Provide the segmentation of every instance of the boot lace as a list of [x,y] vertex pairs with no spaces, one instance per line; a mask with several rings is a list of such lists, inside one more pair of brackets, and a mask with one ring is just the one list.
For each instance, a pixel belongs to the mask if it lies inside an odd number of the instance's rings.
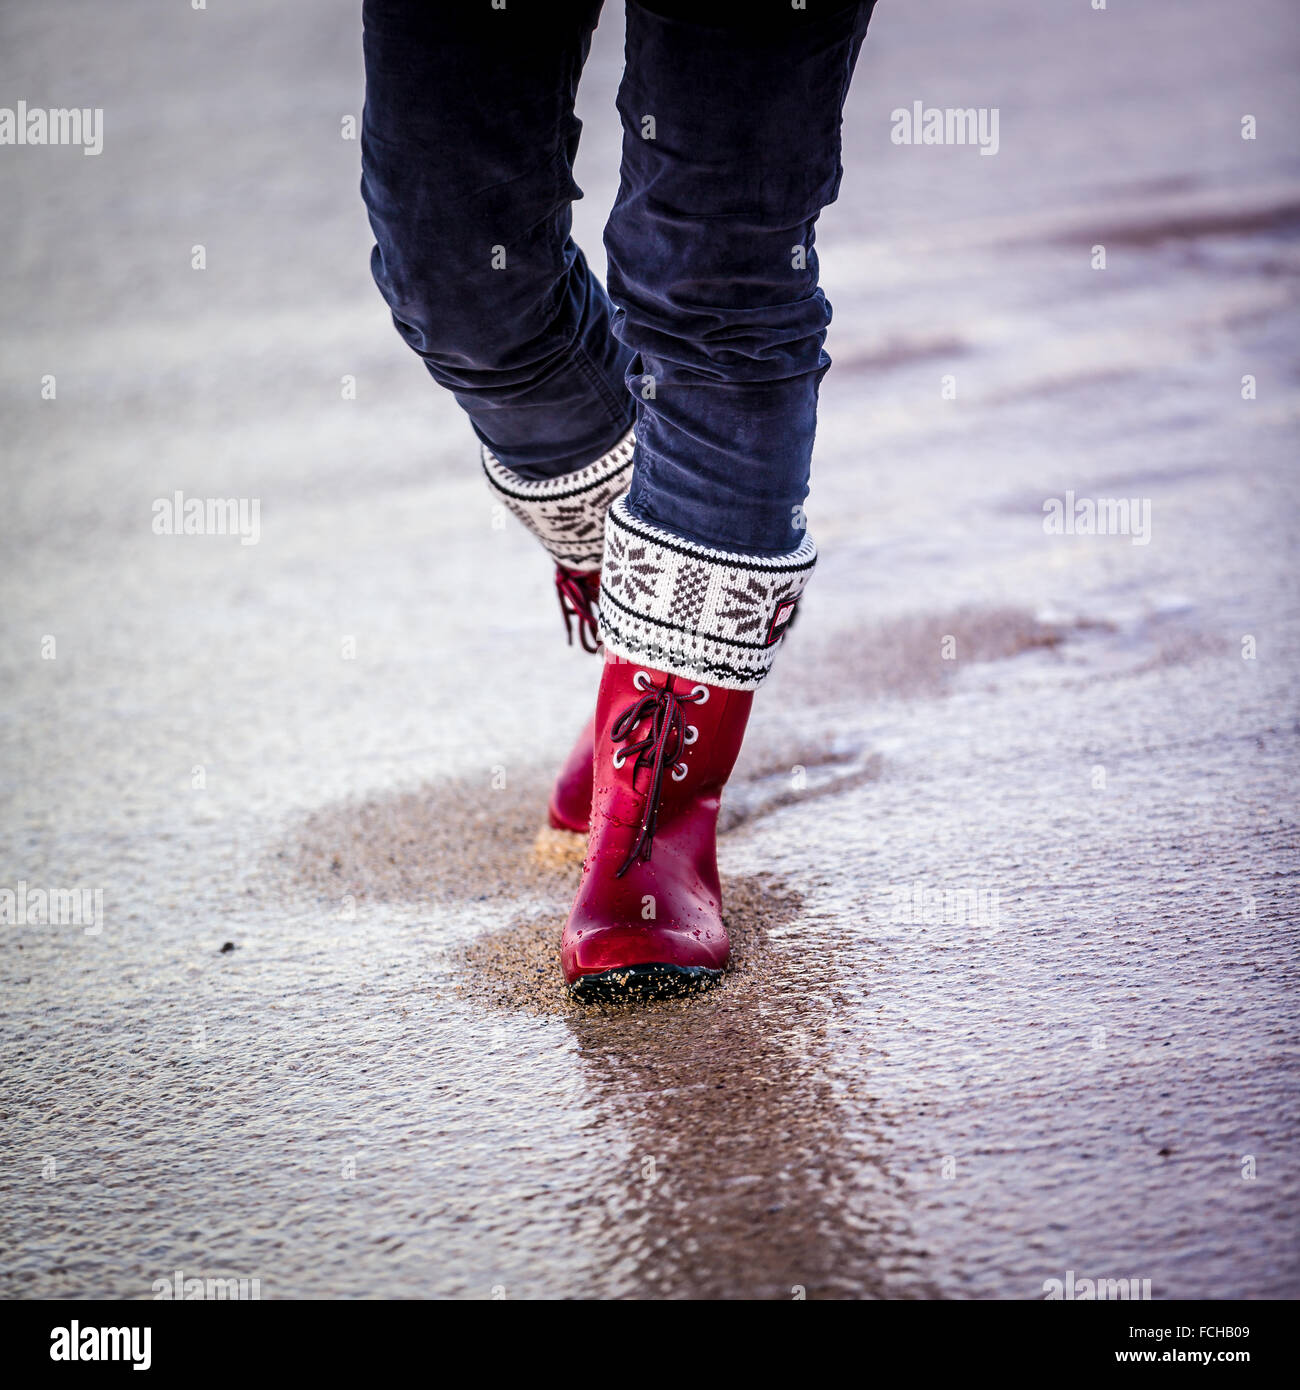
[[560,608],[564,621],[569,645],[573,644],[575,624],[580,644],[584,650],[593,654],[599,651],[600,643],[596,605],[599,589],[599,571],[587,573],[570,570],[562,565],[556,567],[555,584]]
[[[675,689],[674,677],[668,676],[663,686],[655,686],[647,672],[637,671],[633,683],[642,693],[621,712],[611,728],[610,739],[623,745],[613,755],[613,765],[621,770],[629,757],[635,757],[632,774],[633,785],[638,771],[648,769],[650,776],[644,811],[637,839],[615,876],[622,877],[636,862],[650,860],[666,771],[676,781],[682,781],[689,771],[686,763],[679,760],[684,749],[698,739],[698,728],[686,724],[683,714],[685,705],[705,703],[709,697],[707,686],[697,685],[688,693]],[[643,738],[634,738],[635,730],[648,720],[650,728]]]

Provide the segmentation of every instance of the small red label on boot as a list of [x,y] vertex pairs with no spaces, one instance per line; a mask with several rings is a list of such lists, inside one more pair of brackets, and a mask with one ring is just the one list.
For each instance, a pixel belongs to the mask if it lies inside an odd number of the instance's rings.
[[765,645],[770,646],[776,643],[781,637],[793,617],[797,604],[797,599],[790,599],[779,604],[769,627]]

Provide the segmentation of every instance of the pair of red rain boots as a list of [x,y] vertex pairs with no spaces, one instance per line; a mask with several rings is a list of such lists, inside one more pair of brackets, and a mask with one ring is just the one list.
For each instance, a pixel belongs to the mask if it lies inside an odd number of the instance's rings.
[[[630,515],[622,498],[605,504],[604,546],[585,549],[573,542],[574,490],[571,479],[562,499],[559,486],[513,483],[485,449],[488,479],[557,560],[556,586],[569,635],[590,651],[605,650],[595,714],[581,733],[555,784],[547,810],[551,830],[589,835],[578,891],[561,939],[561,963],[574,996],[585,1000],[681,994],[707,987],[720,978],[729,956],[716,861],[716,830],[721,794],[738,757],[756,687],[767,672],[816,558],[807,536],[787,557],[757,558],[714,551],[660,531]],[[549,500],[537,496],[540,485],[552,488]]]
[[[709,986],[728,963],[729,943],[722,921],[716,854],[716,826],[721,794],[740,748],[753,694],[687,680],[607,653],[594,715],[580,734],[554,785],[547,812],[551,830],[589,837],[579,891],[562,938],[561,957],[566,979],[578,997],[600,998],[635,993],[665,996]],[[576,633],[584,649],[595,651],[599,572],[583,575],[558,566],[555,582],[571,643]]]

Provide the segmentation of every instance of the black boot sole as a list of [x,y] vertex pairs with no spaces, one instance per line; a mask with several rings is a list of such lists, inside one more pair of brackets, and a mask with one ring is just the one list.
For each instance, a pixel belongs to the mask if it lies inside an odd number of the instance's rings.
[[679,997],[701,993],[713,987],[721,977],[723,972],[702,967],[685,967],[668,964],[640,964],[581,977],[569,986],[570,994],[580,1003],[616,1003]]

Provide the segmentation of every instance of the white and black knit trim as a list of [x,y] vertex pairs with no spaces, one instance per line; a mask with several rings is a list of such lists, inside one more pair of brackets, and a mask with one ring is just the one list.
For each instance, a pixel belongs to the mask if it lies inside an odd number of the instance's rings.
[[816,548],[807,533],[794,551],[774,557],[733,554],[694,544],[632,517],[622,497],[609,508],[599,608],[601,636],[609,652],[673,674],[729,689],[755,690],[764,679],[816,561]]
[[613,500],[627,490],[630,482],[634,448],[634,433],[630,430],[609,452],[579,470],[544,481],[524,481],[499,461],[486,446],[481,446],[482,463],[490,488],[544,545],[556,563],[582,573],[599,569],[602,563],[606,514]]

